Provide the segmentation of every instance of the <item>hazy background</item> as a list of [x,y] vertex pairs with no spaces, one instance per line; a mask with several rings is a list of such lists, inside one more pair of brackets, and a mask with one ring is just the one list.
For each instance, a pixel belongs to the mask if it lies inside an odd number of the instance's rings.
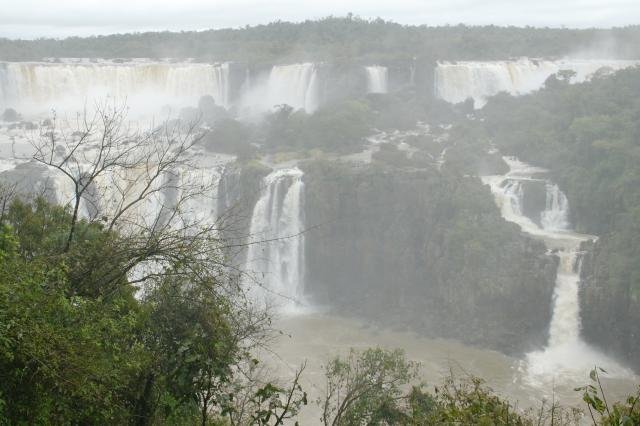
[[578,28],[623,26],[640,23],[640,2],[636,0],[540,0],[533,2],[529,0],[323,0],[302,1],[298,0],[139,0],[134,1],[118,0],[71,0],[53,3],[46,0],[25,0],[18,2],[2,0],[0,19],[0,37],[23,38],[82,36],[138,31],[177,30],[197,30],[261,24],[278,20],[297,21],[350,13],[366,18],[380,17],[405,24],[443,25],[448,24],[488,24],[526,26],[574,27]]

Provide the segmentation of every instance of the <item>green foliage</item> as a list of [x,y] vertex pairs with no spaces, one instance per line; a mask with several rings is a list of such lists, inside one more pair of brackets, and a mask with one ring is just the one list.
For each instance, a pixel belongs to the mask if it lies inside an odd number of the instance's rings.
[[545,89],[525,97],[495,96],[478,115],[483,119],[458,127],[462,139],[470,140],[491,141],[506,155],[516,155],[523,160],[550,170],[553,178],[568,196],[572,223],[578,231],[600,236],[587,264],[591,281],[584,292],[583,318],[585,334],[603,345],[611,348],[638,367],[637,352],[640,348],[640,270],[640,195],[640,88],[640,69],[632,68],[609,75],[604,73],[583,84],[570,84],[565,80],[550,78]]
[[398,403],[402,398],[401,387],[416,378],[418,365],[405,359],[404,353],[400,350],[388,351],[377,348],[364,350],[361,354],[352,350],[347,358],[337,357],[331,360],[325,368],[326,384],[326,399],[317,401],[321,406],[323,414],[321,419],[325,425],[353,425],[365,423],[373,425],[378,424],[394,424],[402,417]]
[[324,106],[312,114],[308,114],[301,110],[295,111],[288,105],[282,105],[273,113],[267,117],[264,127],[266,147],[270,149],[307,149],[320,148],[324,150],[336,152],[345,152],[356,151],[362,146],[364,139],[370,132],[372,120],[372,113],[367,103],[356,100],[346,100]]
[[373,153],[372,157],[374,160],[394,166],[399,167],[407,166],[411,164],[411,163],[407,157],[407,153],[398,149],[395,144],[388,143],[384,143],[379,146],[379,151]]
[[444,167],[439,171],[434,167],[416,169],[403,166],[408,163],[404,152],[390,151],[394,155],[403,155],[402,168],[376,162],[363,167],[325,160],[304,163],[306,219],[309,223],[327,224],[318,235],[310,232],[306,248],[308,283],[309,287],[339,310],[351,315],[356,314],[395,326],[416,328],[421,331],[511,351],[520,351],[535,341],[542,345],[546,341],[555,274],[556,265],[545,253],[544,245],[522,236],[517,226],[505,222],[501,217],[488,188],[472,177],[465,177],[457,170]]
[[255,149],[251,144],[252,129],[247,125],[236,120],[232,119],[224,119],[216,122],[212,130],[205,134],[202,141],[207,150],[216,152],[236,155],[241,159],[249,159],[255,154]]
[[323,409],[322,421],[326,425],[409,425],[456,424],[529,426],[536,423],[528,416],[518,412],[505,400],[499,397],[483,384],[482,380],[474,377],[459,381],[452,375],[447,378],[441,386],[437,386],[434,393],[427,392],[422,385],[414,385],[408,393],[403,389],[417,377],[418,365],[405,359],[404,352],[397,350],[390,351],[377,348],[358,352],[352,350],[347,358],[337,357],[331,360],[325,369],[327,381],[326,398],[320,402]]
[[497,396],[489,389],[483,386],[483,380],[473,377],[459,381],[450,375],[440,387],[435,387],[435,394],[430,394],[418,388],[414,387],[409,396],[410,407],[412,415],[411,419],[407,424],[417,425],[428,424],[464,424],[487,425],[512,425],[517,426],[534,424],[531,420],[516,411],[509,402]]
[[[143,300],[132,297],[136,289],[125,279],[131,261],[126,257],[127,245],[135,243],[103,229],[98,222],[80,222],[69,250],[64,250],[70,224],[70,213],[39,198],[30,203],[15,199],[3,214],[0,226],[0,423],[19,424],[150,424],[155,422],[173,424],[211,423],[214,410],[222,410],[222,395],[242,352],[239,345],[243,336],[252,336],[260,326],[259,319],[251,317],[251,327],[244,327],[241,314],[218,289],[220,278],[212,273],[194,257],[169,266],[145,291]],[[108,292],[100,276],[118,270],[119,280],[109,282]]]
[[119,58],[148,57],[197,58],[201,60],[231,60],[253,63],[293,62],[310,60],[343,62],[364,61],[376,63],[417,57],[421,60],[500,59],[523,56],[539,57],[560,56],[579,49],[590,47],[603,39],[614,40],[619,49],[616,53],[630,57],[638,57],[638,46],[631,41],[636,40],[639,30],[637,26],[608,30],[545,29],[486,26],[405,26],[380,19],[365,20],[348,14],[346,17],[328,17],[323,19],[298,23],[278,22],[239,29],[225,29],[204,31],[154,32],[81,38],[73,37],[61,40],[47,39],[29,41],[0,39],[0,58],[7,60],[38,60],[44,57],[94,57]]
[[298,381],[301,370],[297,375],[292,387],[288,390],[269,383],[258,389],[250,402],[254,405],[255,409],[251,416],[251,420],[252,424],[261,425],[282,425],[284,420],[290,419],[296,416],[304,405],[307,405],[307,394],[303,390]]
[[128,296],[115,296],[109,301],[70,295],[74,293],[68,280],[68,268],[64,262],[51,263],[41,257],[27,260],[20,256],[16,234],[5,223],[2,240],[13,239],[13,247],[7,250],[4,244],[0,269],[0,368],[0,392],[5,398],[6,405],[5,416],[13,423],[24,421],[31,423],[63,423],[72,418],[80,422],[119,422],[126,417],[128,401],[126,395],[132,376],[145,365],[144,352],[136,338],[140,325],[137,308]]
[[591,383],[575,389],[583,393],[583,399],[587,406],[591,418],[594,424],[610,426],[631,426],[640,424],[640,387],[635,395],[631,395],[623,402],[616,402],[611,405],[607,400],[600,378],[601,373],[607,374],[604,369],[597,367],[590,371],[590,377]]

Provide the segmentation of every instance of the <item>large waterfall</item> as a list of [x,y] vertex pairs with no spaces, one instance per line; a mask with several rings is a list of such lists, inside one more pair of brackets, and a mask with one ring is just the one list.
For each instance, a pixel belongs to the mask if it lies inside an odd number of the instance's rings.
[[296,109],[302,109],[308,112],[314,112],[320,105],[320,95],[318,77],[318,65],[311,63],[294,64],[273,66],[267,76],[262,78],[252,78],[243,97],[242,106],[255,112],[269,111],[278,105],[286,104]]
[[[503,157],[511,170],[505,175],[482,177],[483,182],[489,185],[504,218],[519,225],[523,232],[543,241],[549,249],[551,254],[557,255],[559,259],[553,301],[552,319],[549,328],[548,343],[544,349],[527,354],[525,366],[527,379],[533,384],[542,385],[556,379],[581,383],[588,371],[596,365],[607,369],[610,377],[624,376],[629,372],[581,340],[580,333],[581,328],[579,295],[581,243],[597,238],[569,231],[568,213],[569,205],[566,197],[557,185],[544,178],[545,170],[528,165],[513,158]],[[539,218],[528,218],[524,212],[525,184],[531,182],[543,183],[546,191],[546,205]]]
[[262,193],[254,207],[250,225],[250,243],[247,253],[245,270],[249,272],[247,283],[249,292],[258,302],[277,306],[282,309],[291,310],[300,304],[303,298],[304,284],[304,238],[302,234],[304,227],[304,212],[303,208],[304,186],[301,169],[296,168],[275,170],[264,178]]
[[388,93],[388,71],[387,67],[381,66],[375,66],[369,66],[365,67],[367,78],[367,93]]
[[638,65],[640,61],[620,60],[575,60],[569,59],[553,61],[524,59],[509,61],[493,61],[481,62],[467,61],[438,63],[435,72],[434,90],[436,96],[450,103],[460,103],[469,98],[473,99],[475,108],[480,108],[486,104],[488,98],[501,92],[506,92],[512,95],[521,95],[540,89],[548,77],[562,70],[570,70],[576,74],[569,80],[574,83],[586,81],[601,70],[609,72]]
[[37,63],[0,63],[0,107],[12,107],[37,113],[47,111],[51,108],[63,109],[68,106],[80,107],[87,103],[92,107],[94,101],[108,96],[126,100],[133,110],[154,108],[166,104],[182,106],[196,104],[199,97],[203,95],[212,95],[219,105],[228,107],[230,102],[229,63],[215,65],[192,63],[136,62],[118,63],[104,62],[56,63],[41,62]]

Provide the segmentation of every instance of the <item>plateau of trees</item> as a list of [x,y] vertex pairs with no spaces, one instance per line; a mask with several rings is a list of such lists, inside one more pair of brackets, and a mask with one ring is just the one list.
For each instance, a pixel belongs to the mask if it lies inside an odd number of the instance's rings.
[[200,60],[224,61],[229,60],[259,64],[266,63],[312,61],[389,63],[396,61],[411,61],[415,58],[426,62],[440,60],[504,59],[509,57],[528,56],[536,57],[561,56],[584,49],[596,49],[602,40],[614,40],[617,50],[611,53],[611,45],[605,46],[608,54],[638,58],[638,44],[639,28],[635,26],[607,30],[599,29],[563,29],[457,25],[433,27],[427,22],[420,26],[407,26],[379,19],[364,19],[351,15],[343,17],[327,17],[319,20],[294,23],[279,21],[264,25],[250,26],[239,29],[226,29],[202,31],[164,32],[152,32],[90,37],[71,37],[63,39],[16,40],[0,39],[0,60],[40,60],[47,57],[125,58],[141,57],[160,58],[196,58]]

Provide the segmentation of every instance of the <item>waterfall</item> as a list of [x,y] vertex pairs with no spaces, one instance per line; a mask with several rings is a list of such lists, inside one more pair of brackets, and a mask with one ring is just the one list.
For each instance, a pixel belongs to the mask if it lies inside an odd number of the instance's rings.
[[564,250],[559,250],[557,254],[559,258],[559,264],[557,272],[556,285],[554,291],[554,301],[553,314],[550,325],[548,347],[551,348],[556,348],[566,344],[575,344],[579,342],[580,336],[579,334],[581,325],[578,300],[579,296],[579,270],[576,266],[576,260],[578,256],[577,250],[569,248]]
[[509,61],[489,61],[485,62],[463,61],[453,63],[449,62],[441,62],[437,64],[434,75],[435,96],[451,103],[460,103],[469,98],[473,99],[475,108],[482,108],[486,103],[488,98],[501,92],[505,92],[515,96],[532,92],[541,88],[548,77],[562,70],[570,70],[576,73],[571,79],[572,83],[583,82],[589,79],[601,70],[614,71],[640,64],[640,61],[620,60],[580,60],[566,59],[554,61],[548,60],[536,60],[524,58],[519,60]]
[[286,310],[294,309],[302,300],[304,288],[304,238],[301,234],[304,228],[304,215],[303,206],[304,186],[301,169],[296,168],[275,170],[263,179],[263,191],[253,210],[250,226],[250,243],[247,254],[245,270],[256,274],[246,281],[251,295],[260,303],[270,305],[274,304]]
[[224,63],[213,67],[213,77],[214,83],[213,87],[214,89],[212,95],[217,104],[218,104],[225,108],[229,108],[231,104],[231,100],[230,67],[230,63]]
[[167,63],[139,62],[115,63],[111,62],[79,63],[12,62],[3,64],[0,68],[0,107],[13,107],[39,113],[53,107],[60,109],[70,106],[82,107],[86,101],[90,106],[93,101],[109,96],[119,99],[126,99],[131,108],[148,109],[167,104],[182,106],[195,104],[201,95],[212,95],[218,104],[228,107],[230,102],[229,64]]
[[504,189],[504,194],[510,204],[510,208],[513,214],[521,216],[523,215],[523,207],[522,209],[524,195],[523,190],[521,182],[517,180],[511,180],[506,182]]
[[365,67],[366,72],[367,76],[367,93],[388,93],[388,72],[387,67],[375,65],[376,66],[369,66]]
[[250,115],[267,111],[272,111],[276,106],[284,104],[291,106],[296,110],[302,109],[309,113],[313,112],[320,106],[320,95],[318,73],[318,65],[311,63],[294,64],[273,66],[267,75],[246,78],[244,92],[240,104]]
[[566,195],[559,189],[558,185],[547,182],[545,186],[546,190],[546,204],[545,209],[541,214],[541,221],[542,226],[545,230],[558,231],[568,229],[569,225],[568,219],[569,207],[568,201]]
[[[116,213],[129,203],[135,202],[121,217],[118,221],[118,229],[122,232],[135,232],[140,226],[150,228],[159,226],[164,224],[163,209],[171,196],[160,189],[165,182],[159,179],[155,180],[150,188],[145,191],[149,175],[154,170],[149,170],[146,165],[141,165],[135,168],[113,170],[107,169],[96,177],[86,193],[88,204],[92,206],[93,214],[98,217],[103,217],[107,220],[113,219]],[[148,195],[141,200],[135,201],[144,190]]]
[[[524,233],[543,241],[553,254],[557,255],[559,259],[553,298],[553,303],[548,342],[544,349],[527,353],[525,364],[526,378],[533,385],[551,385],[555,379],[580,384],[590,369],[597,365],[607,369],[610,377],[624,376],[630,372],[581,340],[580,333],[581,327],[579,293],[580,271],[580,243],[597,238],[569,231],[568,214],[568,200],[556,184],[543,179],[544,170],[519,161],[515,158],[503,157],[510,169],[508,173],[504,175],[482,177],[482,181],[489,186],[505,220],[518,224]],[[541,214],[541,227],[524,215],[522,207],[525,195],[523,183],[528,181],[544,181],[546,190],[546,205]]]
[[318,71],[318,65],[311,63],[294,64],[273,66],[267,74],[253,76],[247,75],[243,88],[243,92],[240,103],[243,113],[250,117],[272,111],[276,106],[286,104],[296,110],[302,109],[308,113],[314,112],[320,105],[320,95]]
[[291,65],[275,66],[272,68],[269,76],[267,85],[268,89],[267,98],[271,106],[279,104],[286,104],[291,106],[295,109],[303,109],[308,112],[313,112],[318,107],[319,101],[317,74],[316,66],[311,63],[304,63]]
[[207,167],[189,169],[182,167],[172,171],[166,179],[170,182],[164,195],[167,205],[170,209],[179,208],[180,215],[173,225],[180,227],[188,232],[199,232],[204,228],[215,229],[218,219],[218,189],[223,173],[225,165],[220,164]]

